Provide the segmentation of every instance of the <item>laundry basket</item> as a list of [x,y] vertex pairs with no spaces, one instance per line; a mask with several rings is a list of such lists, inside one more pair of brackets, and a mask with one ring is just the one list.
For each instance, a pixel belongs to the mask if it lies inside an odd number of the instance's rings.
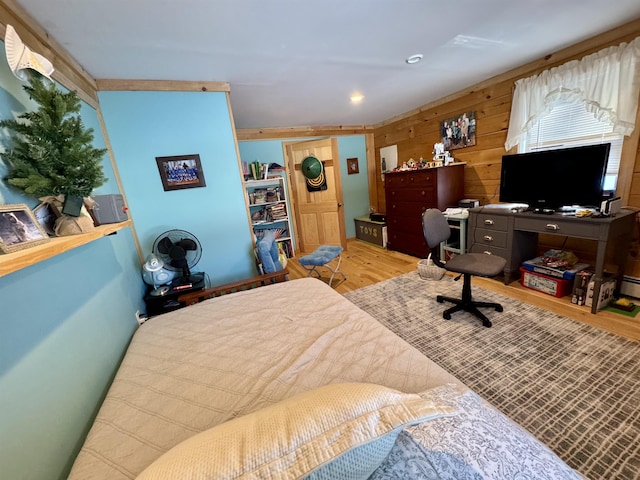
[[423,259],[418,262],[418,273],[422,279],[431,280],[441,280],[445,273],[445,269],[437,266],[431,258],[431,253],[429,253],[427,259]]

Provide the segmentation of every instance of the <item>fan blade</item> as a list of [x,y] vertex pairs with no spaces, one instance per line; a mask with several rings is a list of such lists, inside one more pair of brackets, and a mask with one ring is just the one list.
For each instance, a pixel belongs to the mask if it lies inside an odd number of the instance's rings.
[[178,245],[186,250],[195,250],[197,249],[197,245],[195,241],[191,239],[185,238],[177,242],[176,245]]
[[173,246],[173,245],[172,241],[167,237],[163,237],[158,243],[157,247],[159,252],[163,254],[168,254]]

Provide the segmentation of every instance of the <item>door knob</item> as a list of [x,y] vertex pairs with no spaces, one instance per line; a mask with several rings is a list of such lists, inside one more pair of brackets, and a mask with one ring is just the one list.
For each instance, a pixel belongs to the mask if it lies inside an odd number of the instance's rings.
[[344,205],[342,203],[338,203],[338,208],[342,207]]

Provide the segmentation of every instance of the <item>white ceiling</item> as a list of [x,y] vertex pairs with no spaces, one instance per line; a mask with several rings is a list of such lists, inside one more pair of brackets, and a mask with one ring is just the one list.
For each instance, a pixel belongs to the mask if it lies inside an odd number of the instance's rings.
[[[232,108],[237,128],[253,128],[376,124],[640,17],[640,0],[321,0],[18,0],[16,1],[96,79],[130,79],[220,81],[230,83]],[[421,62],[409,66],[404,59],[419,52],[425,56]],[[349,96],[358,91],[366,98],[358,105],[350,104]]]

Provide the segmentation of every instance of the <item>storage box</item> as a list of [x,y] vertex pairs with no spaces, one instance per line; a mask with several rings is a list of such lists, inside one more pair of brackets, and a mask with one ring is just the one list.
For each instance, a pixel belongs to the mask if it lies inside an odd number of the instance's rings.
[[109,195],[100,195],[92,197],[95,202],[95,204],[92,210],[92,216],[96,225],[100,225],[123,222],[128,219],[127,208],[124,204],[123,196],[119,194],[111,194]]
[[594,273],[587,269],[581,271],[576,273],[573,284],[573,288],[571,302],[577,305],[585,305],[590,281]]
[[377,222],[370,220],[368,216],[355,217],[356,238],[382,247],[386,247],[387,241],[387,228],[385,222]]
[[556,278],[530,271],[523,267],[520,267],[521,275],[521,284],[526,287],[557,297],[562,297],[571,293],[572,286],[572,282],[566,279]]
[[543,274],[552,277],[562,278],[568,280],[573,280],[577,272],[581,271],[589,267],[589,265],[584,263],[577,263],[571,268],[555,268],[547,266],[542,262],[542,257],[536,257],[536,258],[523,262],[522,266],[526,269],[530,271]]
[[[614,292],[616,285],[615,279],[604,280],[600,288],[598,303],[597,304],[597,309],[601,309],[607,305],[613,300],[614,296]],[[593,304],[594,282],[592,279],[589,283],[587,292],[585,305],[591,307]]]

